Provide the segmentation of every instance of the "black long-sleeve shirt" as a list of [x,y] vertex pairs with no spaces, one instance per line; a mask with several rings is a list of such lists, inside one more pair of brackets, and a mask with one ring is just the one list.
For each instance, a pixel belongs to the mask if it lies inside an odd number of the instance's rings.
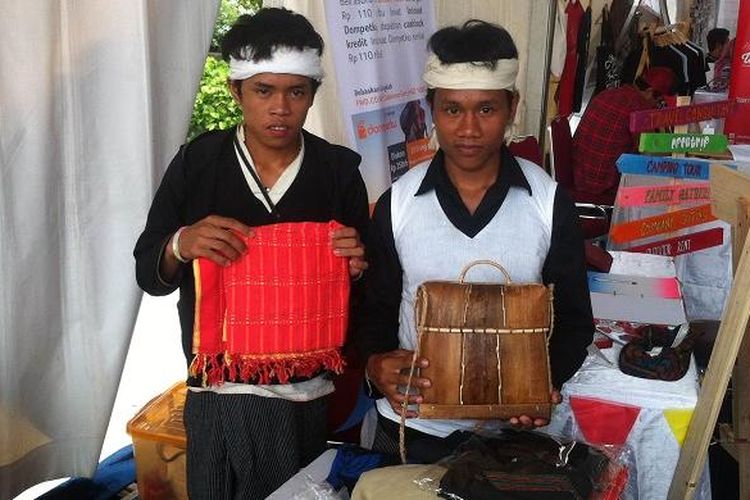
[[[555,195],[551,244],[542,271],[543,284],[554,283],[554,325],[549,347],[553,387],[558,388],[578,370],[586,355],[586,349],[592,340],[594,328],[586,272],[582,235],[575,206],[563,189],[557,189]],[[399,313],[402,291],[402,268],[395,244],[391,220],[391,194],[389,190],[380,197],[375,208],[367,247],[370,265],[363,316],[357,337],[359,351],[365,361],[373,353],[386,352],[398,348]],[[516,160],[507,149],[503,147],[500,173],[495,184],[489,188],[474,214],[470,213],[445,171],[443,154],[439,152],[434,158],[416,195],[420,196],[434,190],[442,210],[454,226],[469,237],[475,236],[491,221],[503,203],[510,189],[526,189],[531,196],[531,188]],[[518,241],[518,251],[523,253],[523,241]]]
[[[252,193],[241,171],[232,142],[235,129],[204,134],[182,148],[170,164],[152,202],[145,228],[135,245],[136,275],[139,286],[148,293],[154,295],[166,295],[180,287],[180,298],[177,306],[181,325],[183,349],[189,364],[192,357],[192,336],[194,317],[195,289],[192,265],[182,265],[173,283],[165,283],[159,276],[159,264],[164,247],[171,236],[179,227],[192,224],[212,214],[233,218],[250,226],[256,226],[285,222],[322,222],[336,220],[346,226],[357,228],[362,238],[366,238],[369,220],[366,188],[358,169],[360,156],[349,149],[331,144],[304,131],[305,151],[299,172],[285,194],[276,205],[277,216],[271,214]],[[352,290],[352,300],[356,303],[360,285],[355,283]]]

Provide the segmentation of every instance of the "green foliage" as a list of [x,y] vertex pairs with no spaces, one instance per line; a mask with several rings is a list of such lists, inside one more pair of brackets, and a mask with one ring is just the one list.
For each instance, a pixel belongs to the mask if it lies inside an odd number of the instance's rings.
[[234,101],[227,86],[228,66],[226,62],[210,55],[206,60],[199,90],[195,102],[189,130],[189,140],[204,132],[209,130],[230,128],[241,121],[242,117],[241,111]]
[[219,52],[221,41],[226,33],[234,22],[240,15],[248,13],[253,13],[261,8],[262,0],[221,0],[220,5],[215,24],[211,45],[211,52]]
[[240,15],[257,11],[262,5],[262,0],[221,0],[214,28],[210,51],[204,66],[204,70],[197,96],[195,101],[188,134],[188,141],[202,133],[209,130],[230,128],[241,121],[242,117],[241,111],[233,100],[227,86],[228,66],[219,56],[221,40],[235,21]]

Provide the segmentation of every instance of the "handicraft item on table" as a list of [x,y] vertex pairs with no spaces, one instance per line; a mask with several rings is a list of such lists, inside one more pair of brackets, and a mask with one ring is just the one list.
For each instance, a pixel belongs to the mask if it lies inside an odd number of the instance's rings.
[[349,285],[348,258],[333,255],[330,232],[342,225],[332,221],[324,223],[312,222],[282,223],[254,228],[254,237],[245,240],[248,252],[226,268],[201,257],[193,262],[196,288],[196,298],[191,375],[203,377],[203,385],[221,384],[226,381],[260,383],[287,383],[295,377],[310,377],[323,370],[341,372],[344,364],[339,350],[344,341],[349,311]]
[[[548,341],[552,331],[553,313],[553,288],[537,283],[513,283],[509,274],[502,266],[490,261],[475,261],[463,269],[457,282],[437,281],[425,282],[417,289],[415,310],[419,355],[430,360],[430,366],[421,370],[421,376],[429,378],[433,384],[420,390],[424,401],[418,408],[420,418],[451,418],[504,419],[525,414],[534,418],[549,418],[551,409],[551,389]],[[466,271],[478,264],[493,265],[505,275],[505,284],[473,283],[465,281]]]

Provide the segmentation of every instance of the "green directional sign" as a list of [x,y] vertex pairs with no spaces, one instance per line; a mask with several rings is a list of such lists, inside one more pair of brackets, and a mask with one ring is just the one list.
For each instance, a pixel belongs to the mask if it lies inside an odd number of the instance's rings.
[[728,143],[727,136],[720,134],[709,135],[705,134],[681,134],[659,133],[642,133],[640,137],[639,151],[647,153],[684,153],[691,152],[720,153],[726,151]]

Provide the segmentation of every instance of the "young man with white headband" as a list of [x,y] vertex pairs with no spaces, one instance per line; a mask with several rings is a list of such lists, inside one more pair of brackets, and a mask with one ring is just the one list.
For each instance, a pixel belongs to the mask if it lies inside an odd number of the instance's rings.
[[[348,258],[348,274],[355,280],[367,267],[360,238],[366,232],[369,220],[367,193],[358,169],[360,157],[352,150],[331,144],[301,129],[323,75],[321,64],[322,39],[305,17],[284,9],[268,8],[238,19],[224,39],[221,51],[230,64],[229,89],[243,112],[243,123],[230,130],[207,132],[181,148],[169,166],[154,199],[145,228],[134,249],[138,283],[148,294],[165,295],[180,287],[178,309],[182,329],[183,347],[188,363],[195,363],[203,338],[194,336],[200,325],[196,305],[207,292],[190,262],[200,257],[224,267],[248,253],[263,226],[286,223],[335,221],[343,226],[330,234],[333,254]],[[206,382],[206,371],[197,374],[192,364],[184,416],[187,438],[187,485],[190,498],[264,498],[326,449],[327,396],[335,389],[326,369],[305,364],[303,377],[294,365],[280,376],[278,369],[238,374],[237,357],[230,359],[228,353],[217,358],[219,383]],[[264,351],[262,355],[272,358],[276,354]],[[355,294],[358,282],[352,285]]]
[[[377,401],[378,419],[374,449],[394,454],[398,453],[398,431],[401,409],[407,397],[400,390],[406,386],[416,340],[414,306],[416,287],[427,280],[454,280],[460,269],[470,261],[487,259],[502,263],[515,281],[554,283],[554,332],[549,347],[554,402],[559,402],[559,387],[580,368],[594,332],[584,258],[583,242],[573,202],[539,166],[511,155],[504,143],[505,131],[514,118],[519,99],[515,84],[518,68],[518,52],[510,35],[501,27],[473,19],[460,27],[442,28],[431,37],[424,75],[435,128],[432,141],[440,147],[431,163],[413,168],[395,183],[376,203],[368,246],[371,267],[364,319],[358,336],[370,386],[383,396]],[[432,460],[450,452],[454,443],[448,436],[455,431],[481,428],[500,429],[500,422],[420,419],[413,410],[407,411],[406,449],[432,449]],[[546,421],[520,415],[509,420],[512,425],[529,428],[545,425]],[[495,269],[472,269],[472,279],[493,281]],[[417,388],[429,387],[431,380],[416,376],[411,385]],[[440,365],[440,359],[418,358],[417,366]],[[419,393],[408,396],[408,404],[421,403]]]

